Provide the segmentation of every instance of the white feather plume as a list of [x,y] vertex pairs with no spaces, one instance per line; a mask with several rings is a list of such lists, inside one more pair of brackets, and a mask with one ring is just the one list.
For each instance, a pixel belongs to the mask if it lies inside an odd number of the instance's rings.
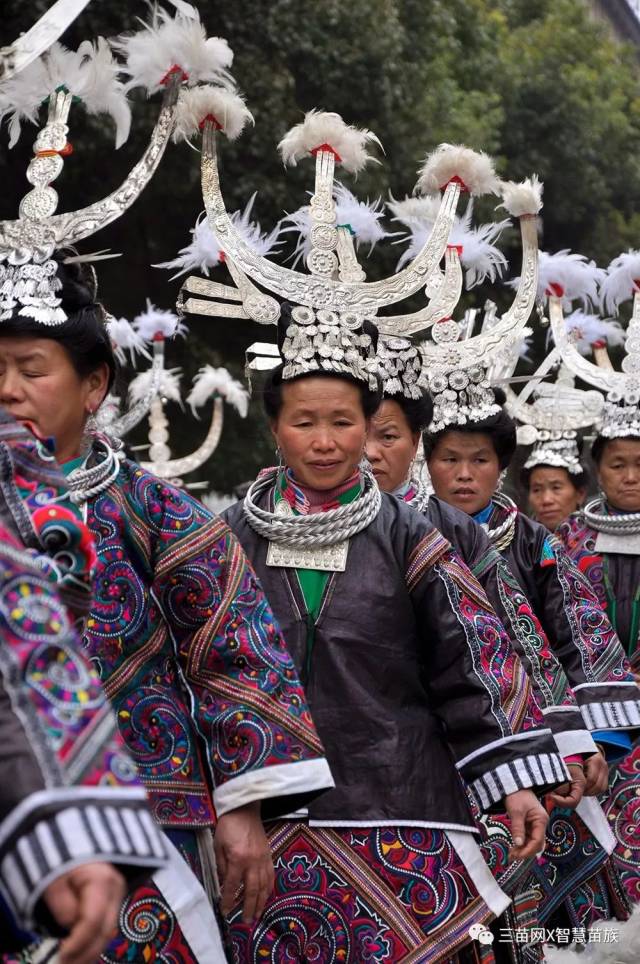
[[462,247],[461,262],[465,270],[465,281],[467,288],[471,288],[488,280],[493,282],[502,275],[508,264],[504,255],[494,243],[505,229],[511,226],[509,220],[493,223],[485,223],[473,228],[471,221],[473,208],[471,200],[463,217],[456,218],[448,243]]
[[428,195],[437,193],[456,177],[461,180],[472,196],[478,196],[490,193],[497,194],[499,190],[499,180],[495,172],[492,159],[485,152],[477,152],[464,146],[442,143],[427,157],[418,172],[419,176],[414,190],[418,193]]
[[173,141],[189,140],[200,132],[203,121],[209,116],[214,117],[224,134],[231,140],[237,139],[248,122],[254,123],[254,119],[241,96],[236,92],[220,86],[205,85],[181,90],[178,98],[175,127],[172,136]]
[[[510,221],[483,224],[476,227],[472,226],[473,201],[470,199],[464,215],[455,217],[448,244],[462,247],[461,262],[465,270],[465,281],[468,289],[489,279],[492,283],[502,275],[508,263],[502,252],[494,244],[504,229],[510,226]],[[396,215],[396,219],[408,226],[410,233],[399,240],[410,242],[398,261],[398,269],[413,260],[421,251],[431,232],[439,209],[440,199],[432,195],[419,199],[405,199],[425,202],[420,206],[402,202],[390,202],[389,207]]]
[[123,365],[128,361],[125,353],[128,349],[130,363],[134,365],[134,356],[138,354],[148,359],[151,357],[145,346],[145,342],[142,336],[133,327],[127,319],[110,316],[106,323],[107,330],[118,361]]
[[536,215],[541,211],[543,204],[542,198],[543,190],[543,185],[536,174],[526,179],[522,182],[505,181],[500,183],[500,190],[503,200],[502,204],[498,206],[506,209],[512,217],[520,217],[528,215]]
[[390,236],[380,223],[384,215],[384,205],[381,199],[361,201],[341,183],[335,182],[333,191],[336,204],[337,225],[348,225],[354,234],[356,245],[369,244],[371,251],[379,241],[386,237]]
[[[209,277],[209,270],[220,263],[223,248],[216,234],[211,228],[205,215],[201,214],[193,229],[191,229],[192,240],[190,244],[181,249],[175,259],[154,265],[154,267],[172,270],[176,268],[180,269],[169,279],[172,280],[190,271],[197,270]],[[239,234],[256,254],[266,258],[277,247],[281,229],[277,226],[269,233],[262,231],[260,224],[251,220],[251,213],[256,197],[254,192],[243,211],[232,212],[231,219]]]
[[629,250],[614,259],[606,270],[606,276],[602,282],[600,290],[601,305],[606,312],[617,313],[621,304],[633,297],[636,291],[640,290],[640,250]]
[[37,122],[40,105],[52,93],[62,86],[81,101],[89,114],[108,114],[115,121],[117,149],[126,141],[130,129],[131,113],[124,86],[118,79],[120,67],[114,59],[108,42],[102,37],[94,43],[85,40],[75,52],[55,42],[45,54],[9,80],[0,85],[0,118],[9,117],[10,147],[14,146],[19,139],[22,121]]
[[[587,356],[591,354],[592,346],[598,342],[605,342],[609,345],[614,346],[624,345],[626,334],[619,322],[608,319],[602,319],[597,315],[584,312],[578,309],[565,317],[565,328],[572,336],[572,342],[582,355]],[[549,329],[549,335],[552,336],[552,329]]]
[[245,418],[248,411],[249,395],[240,382],[233,378],[225,368],[216,368],[210,365],[206,365],[199,370],[194,379],[193,386],[187,398],[187,402],[192,410],[193,414],[197,417],[197,410],[211,398],[216,395],[220,396],[237,410],[241,417]]
[[306,114],[304,120],[287,132],[278,145],[278,149],[285,164],[295,166],[299,160],[320,146],[328,144],[338,156],[343,166],[348,172],[356,174],[364,168],[370,160],[378,161],[368,153],[368,144],[373,143],[381,146],[379,139],[373,132],[347,125],[339,114],[312,110]]
[[141,30],[132,35],[119,37],[112,45],[126,58],[125,71],[130,79],[127,84],[127,90],[140,86],[150,95],[159,90],[168,73],[175,67],[179,67],[186,76],[187,86],[193,86],[199,83],[215,83],[230,87],[232,82],[228,72],[233,60],[233,54],[225,39],[217,37],[207,38],[205,30],[194,7],[188,12],[180,7],[173,16],[162,8],[154,7],[150,24],[143,24]]
[[400,200],[391,199],[386,205],[393,215],[393,219],[409,227],[415,224],[435,223],[441,202],[441,195],[435,195],[408,196]]
[[149,368],[135,377],[130,384],[128,390],[130,402],[134,404],[145,399],[156,383],[157,387],[157,394],[168,400],[181,404],[180,383],[181,373],[180,369],[163,369],[158,375],[153,373],[153,369]]
[[550,291],[555,291],[562,296],[564,310],[570,310],[573,301],[580,301],[585,310],[598,302],[598,288],[605,276],[605,269],[598,268],[594,261],[590,261],[584,256],[564,249],[554,254],[540,251],[539,263],[538,297],[542,298]]
[[146,310],[134,317],[133,327],[144,341],[151,342],[158,333],[165,338],[170,338],[176,335],[186,336],[187,328],[173,312],[158,308],[147,298],[146,303]]

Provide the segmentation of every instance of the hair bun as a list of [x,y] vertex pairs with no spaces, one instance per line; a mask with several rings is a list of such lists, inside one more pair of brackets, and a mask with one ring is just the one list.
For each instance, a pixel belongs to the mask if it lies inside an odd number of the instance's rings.
[[58,263],[57,275],[62,284],[57,294],[61,301],[63,310],[69,315],[75,314],[82,309],[95,304],[97,293],[97,281],[95,272],[91,266],[86,263],[80,263],[76,262],[66,263],[61,259]]

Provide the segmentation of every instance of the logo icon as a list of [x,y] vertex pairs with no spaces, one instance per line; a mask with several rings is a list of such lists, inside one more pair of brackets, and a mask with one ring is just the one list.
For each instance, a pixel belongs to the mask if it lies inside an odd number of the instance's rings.
[[483,945],[491,945],[494,941],[494,934],[483,924],[477,923],[470,926],[468,933],[472,940],[476,940]]

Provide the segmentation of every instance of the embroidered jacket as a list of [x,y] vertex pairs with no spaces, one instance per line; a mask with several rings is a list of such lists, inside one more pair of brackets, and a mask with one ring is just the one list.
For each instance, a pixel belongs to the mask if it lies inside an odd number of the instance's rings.
[[[589,731],[635,727],[640,724],[640,691],[629,671],[630,667],[616,634],[590,582],[575,564],[560,539],[518,510],[512,541],[503,553],[511,571],[524,591],[566,673]],[[491,529],[502,521],[503,509],[494,505],[488,524]]]
[[578,512],[569,517],[558,529],[556,534],[562,541],[571,559],[588,580],[602,608],[606,610],[636,673],[640,670],[640,556],[596,551],[597,532],[587,525],[582,514]]
[[[448,543],[427,520],[391,496],[383,495],[380,513],[367,528],[350,539],[346,571],[329,575],[316,621],[307,611],[295,569],[266,566],[267,542],[248,525],[239,502],[224,513],[257,570],[298,667],[310,666],[305,684],[311,711],[325,746],[337,787],[309,805],[310,822],[330,825],[415,824],[474,830],[460,774],[482,810],[494,807],[510,792],[532,786],[542,789],[563,780],[564,770],[549,729],[531,728],[525,731],[529,695],[527,678],[479,584]],[[273,506],[273,491],[264,493],[261,504]]]
[[114,707],[121,732],[149,794],[154,815],[162,826],[212,826],[216,815],[260,799],[266,817],[288,812],[333,782],[295,670],[263,592],[236,539],[225,524],[192,498],[146,472],[133,462],[125,461],[115,481],[86,505],[86,522],[95,540],[97,563],[93,601],[83,640]]
[[576,754],[590,755],[598,751],[594,741],[586,727],[574,694],[569,685],[566,674],[554,653],[547,637],[525,594],[503,558],[493,547],[487,534],[470,516],[432,495],[429,500],[425,514],[433,524],[455,547],[483,587],[489,600],[504,626],[515,649],[526,669],[536,700],[542,711],[547,726],[552,729],[562,757]]
[[[0,410],[0,779],[0,896],[15,920],[24,928],[37,927],[41,893],[55,878],[80,863],[101,860],[117,864],[128,877],[150,874],[166,861],[164,838],[151,819],[146,795],[116,727],[114,716],[96,674],[84,656],[72,627],[73,619],[88,606],[93,548],[87,529],[59,505],[43,505],[49,486],[59,494],[64,480],[41,447],[25,430]],[[19,486],[27,485],[40,507],[31,518],[20,498]],[[52,584],[59,580],[65,599]],[[78,604],[72,612],[64,602]]]

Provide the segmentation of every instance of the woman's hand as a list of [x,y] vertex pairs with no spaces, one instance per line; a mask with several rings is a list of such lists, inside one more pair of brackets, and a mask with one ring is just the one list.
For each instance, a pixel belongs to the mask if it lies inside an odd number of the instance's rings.
[[510,826],[513,843],[509,853],[510,860],[519,860],[534,856],[544,850],[545,842],[545,832],[548,821],[548,814],[532,790],[524,789],[505,796],[505,807],[510,820]]
[[607,762],[602,752],[598,752],[588,757],[585,761],[585,772],[586,784],[584,792],[584,796],[597,796],[605,792],[608,787],[608,779],[609,775]]
[[567,764],[571,779],[569,783],[565,783],[552,792],[548,796],[555,806],[563,807],[574,810],[577,806],[585,793],[587,783],[584,765],[580,763],[571,763]]
[[95,862],[79,865],[55,879],[43,892],[43,899],[52,915],[59,925],[69,931],[69,936],[61,942],[57,959],[62,964],[95,964],[117,928],[119,911],[126,894],[126,882],[121,873],[109,863]]
[[219,818],[214,836],[214,848],[221,885],[221,912],[226,916],[231,912],[237,891],[243,886],[244,894],[242,919],[244,923],[251,924],[261,916],[267,900],[273,889],[274,879],[274,870],[267,839],[260,815],[260,802],[255,802],[228,812]]

